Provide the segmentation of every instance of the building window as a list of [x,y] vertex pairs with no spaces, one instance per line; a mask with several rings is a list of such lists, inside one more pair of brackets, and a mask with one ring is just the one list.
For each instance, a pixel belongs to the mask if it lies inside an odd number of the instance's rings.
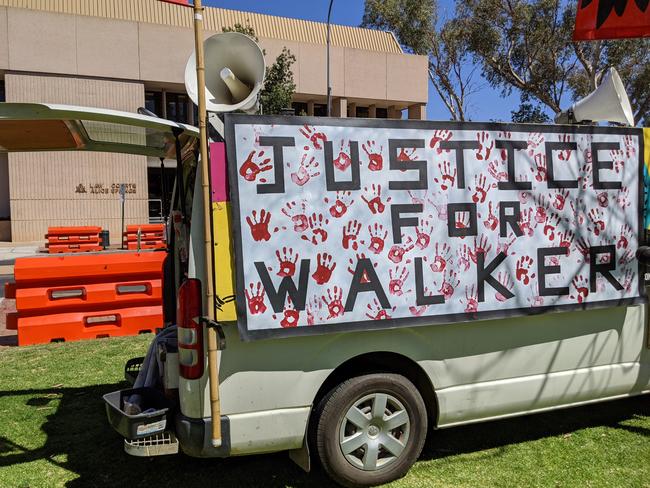
[[388,118],[388,110],[387,108],[383,108],[377,107],[376,110],[376,118]]
[[314,116],[316,116],[323,117],[327,115],[327,105],[325,104],[314,104]]
[[369,116],[369,111],[368,107],[365,107],[357,106],[356,113],[356,117],[359,118],[368,118]]
[[0,80],[0,102],[4,102],[6,101],[5,90],[5,85],[3,80]]
[[172,93],[166,92],[166,118],[178,122],[185,123],[189,123],[190,119],[189,104],[189,98],[184,94]]
[[162,102],[162,92],[145,91],[145,107],[146,109],[160,117],[163,117]]
[[197,117],[197,110],[186,94],[178,93],[155,91],[145,91],[145,107],[159,117],[183,123],[193,124]]
[[292,102],[292,104],[291,105],[295,112],[295,115],[302,116],[308,115],[308,104],[304,102]]

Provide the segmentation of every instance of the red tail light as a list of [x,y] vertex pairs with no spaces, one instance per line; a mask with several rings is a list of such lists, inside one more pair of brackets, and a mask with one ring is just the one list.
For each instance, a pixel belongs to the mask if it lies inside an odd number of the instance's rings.
[[204,369],[203,334],[200,320],[202,313],[202,293],[200,279],[188,279],[181,286],[178,293],[177,314],[178,337],[179,369],[181,377],[188,379],[197,379],[202,376]]

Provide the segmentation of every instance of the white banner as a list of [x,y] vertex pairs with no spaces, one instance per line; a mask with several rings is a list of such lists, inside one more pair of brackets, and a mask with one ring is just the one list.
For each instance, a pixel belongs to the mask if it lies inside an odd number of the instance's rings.
[[530,125],[432,123],[397,121],[285,118],[230,116],[226,119],[228,160],[234,217],[238,319],[245,338],[290,334],[432,324],[555,310],[634,303],[644,293],[635,256],[640,228],[640,200],[642,137],[641,130]]

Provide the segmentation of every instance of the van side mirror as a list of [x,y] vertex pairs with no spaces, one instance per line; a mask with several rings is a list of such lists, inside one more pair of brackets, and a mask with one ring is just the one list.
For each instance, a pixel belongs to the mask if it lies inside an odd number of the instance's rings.
[[637,260],[646,265],[650,264],[650,246],[642,246],[638,248],[636,252],[636,256]]

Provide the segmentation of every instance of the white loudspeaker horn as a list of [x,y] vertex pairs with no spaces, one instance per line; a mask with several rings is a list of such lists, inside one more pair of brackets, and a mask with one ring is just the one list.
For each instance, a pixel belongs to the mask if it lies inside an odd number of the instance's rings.
[[623,84],[620,77],[615,68],[610,68],[604,77],[600,85],[590,94],[584,98],[574,103],[570,109],[561,112],[555,117],[555,122],[560,124],[607,121],[631,126],[635,126],[633,112]]
[[[265,61],[260,47],[250,38],[243,34],[235,32],[227,32],[214,35],[204,41],[206,111],[220,113],[238,110],[253,112],[257,111],[258,105],[258,95],[263,83],[265,75]],[[185,72],[185,84],[186,90],[191,100],[198,105],[197,81],[196,72],[196,55],[194,51],[187,61]]]

